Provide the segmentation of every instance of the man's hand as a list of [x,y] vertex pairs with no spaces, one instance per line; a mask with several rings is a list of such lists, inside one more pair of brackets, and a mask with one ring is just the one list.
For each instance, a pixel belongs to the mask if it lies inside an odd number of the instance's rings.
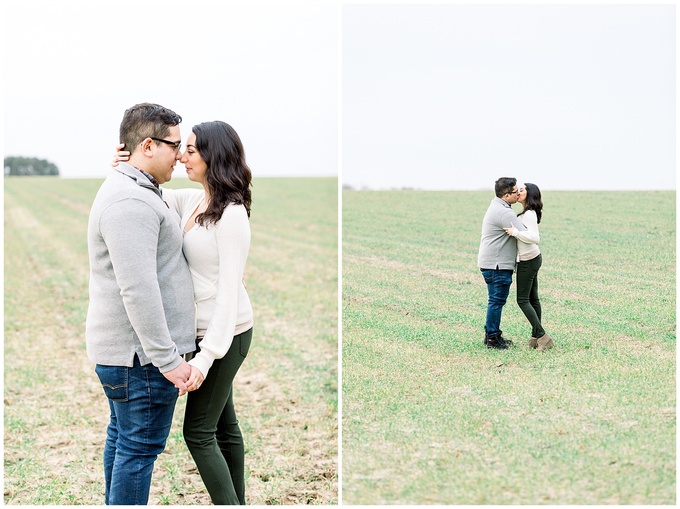
[[163,373],[163,375],[179,389],[179,396],[182,396],[187,393],[187,382],[192,373],[192,367],[182,358],[181,364],[173,370]]

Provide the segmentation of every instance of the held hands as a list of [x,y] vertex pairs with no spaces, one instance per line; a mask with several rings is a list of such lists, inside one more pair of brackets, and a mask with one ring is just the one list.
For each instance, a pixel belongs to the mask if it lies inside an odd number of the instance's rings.
[[188,392],[187,383],[192,371],[192,367],[182,358],[181,364],[177,367],[162,374],[179,389],[179,396],[182,396]]
[[125,162],[129,160],[130,152],[123,150],[125,144],[120,144],[116,146],[116,153],[111,163],[111,167],[116,167],[119,162]]
[[204,380],[204,376],[199,369],[192,365],[191,368],[191,374],[187,382],[187,391],[193,391],[199,389]]
[[200,370],[186,362],[184,359],[182,362],[177,368],[162,374],[179,389],[179,396],[182,396],[189,392],[199,389],[204,380],[204,377]]

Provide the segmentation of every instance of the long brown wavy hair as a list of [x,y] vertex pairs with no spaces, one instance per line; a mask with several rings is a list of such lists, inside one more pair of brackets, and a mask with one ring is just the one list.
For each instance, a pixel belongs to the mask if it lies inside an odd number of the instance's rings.
[[537,223],[541,223],[543,203],[540,190],[537,185],[530,183],[525,183],[525,187],[527,194],[525,201],[525,205],[523,210],[517,215],[520,216],[528,210],[534,210],[537,216]]
[[227,205],[231,203],[244,205],[249,218],[251,210],[251,194],[252,178],[251,171],[246,163],[244,150],[240,138],[234,129],[227,123],[220,121],[199,123],[191,128],[196,137],[196,149],[207,166],[206,183],[210,197],[207,209],[196,217],[196,222],[202,226],[219,221]]

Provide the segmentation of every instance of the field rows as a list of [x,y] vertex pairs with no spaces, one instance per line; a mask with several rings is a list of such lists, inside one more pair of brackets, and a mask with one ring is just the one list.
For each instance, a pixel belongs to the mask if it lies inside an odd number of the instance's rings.
[[[342,300],[342,411],[343,503],[348,504],[675,504],[675,342],[676,336],[675,193],[546,193],[541,235],[544,264],[540,274],[545,326],[558,345],[544,354],[527,348],[529,326],[510,295],[503,317],[503,330],[518,346],[506,352],[482,348],[486,290],[476,265],[481,219],[490,199],[488,193],[347,191],[343,193]],[[246,439],[247,493],[250,504],[333,504],[338,502],[337,185],[336,179],[265,179],[254,182],[253,238],[246,279],[256,313],[254,346],[236,381],[236,402]],[[5,179],[5,504],[99,504],[102,500],[101,454],[108,409],[84,348],[83,326],[87,305],[86,217],[99,181],[51,179]],[[210,503],[180,433],[184,401],[179,402],[167,450],[156,464],[152,504],[203,504]]]
[[510,351],[488,351],[482,344],[487,291],[476,264],[481,220],[491,198],[487,193],[441,192],[343,192],[343,501],[347,503],[516,504],[670,504],[675,503],[675,193],[577,193],[546,193],[540,243],[545,263],[539,275],[545,326],[558,345],[544,354],[527,347],[531,329],[515,302],[514,287],[503,314],[502,330],[517,343]]
[[[256,317],[252,349],[235,382],[235,402],[246,441],[247,497],[249,504],[332,504],[338,501],[337,384],[337,250],[337,179],[256,179],[253,193],[252,242],[246,278]],[[103,504],[103,475],[101,460],[109,407],[85,352],[84,323],[87,306],[88,267],[86,237],[88,209],[101,181],[46,178],[5,179],[5,504],[79,504],[94,505]],[[157,460],[150,503],[178,505],[211,503],[182,438],[181,427],[185,398],[179,400],[166,452]],[[169,185],[189,185],[180,181]]]

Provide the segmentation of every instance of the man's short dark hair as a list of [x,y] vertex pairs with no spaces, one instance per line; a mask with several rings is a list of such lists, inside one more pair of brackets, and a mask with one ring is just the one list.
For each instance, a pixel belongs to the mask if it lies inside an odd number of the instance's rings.
[[500,177],[495,183],[495,192],[497,197],[502,198],[506,194],[512,194],[514,186],[517,184],[516,178],[510,177]]
[[134,152],[139,144],[148,137],[152,137],[164,139],[169,133],[169,127],[177,125],[183,121],[181,117],[173,111],[157,104],[147,103],[142,103],[134,106],[125,111],[123,119],[120,125],[120,143],[125,144],[125,149]]

